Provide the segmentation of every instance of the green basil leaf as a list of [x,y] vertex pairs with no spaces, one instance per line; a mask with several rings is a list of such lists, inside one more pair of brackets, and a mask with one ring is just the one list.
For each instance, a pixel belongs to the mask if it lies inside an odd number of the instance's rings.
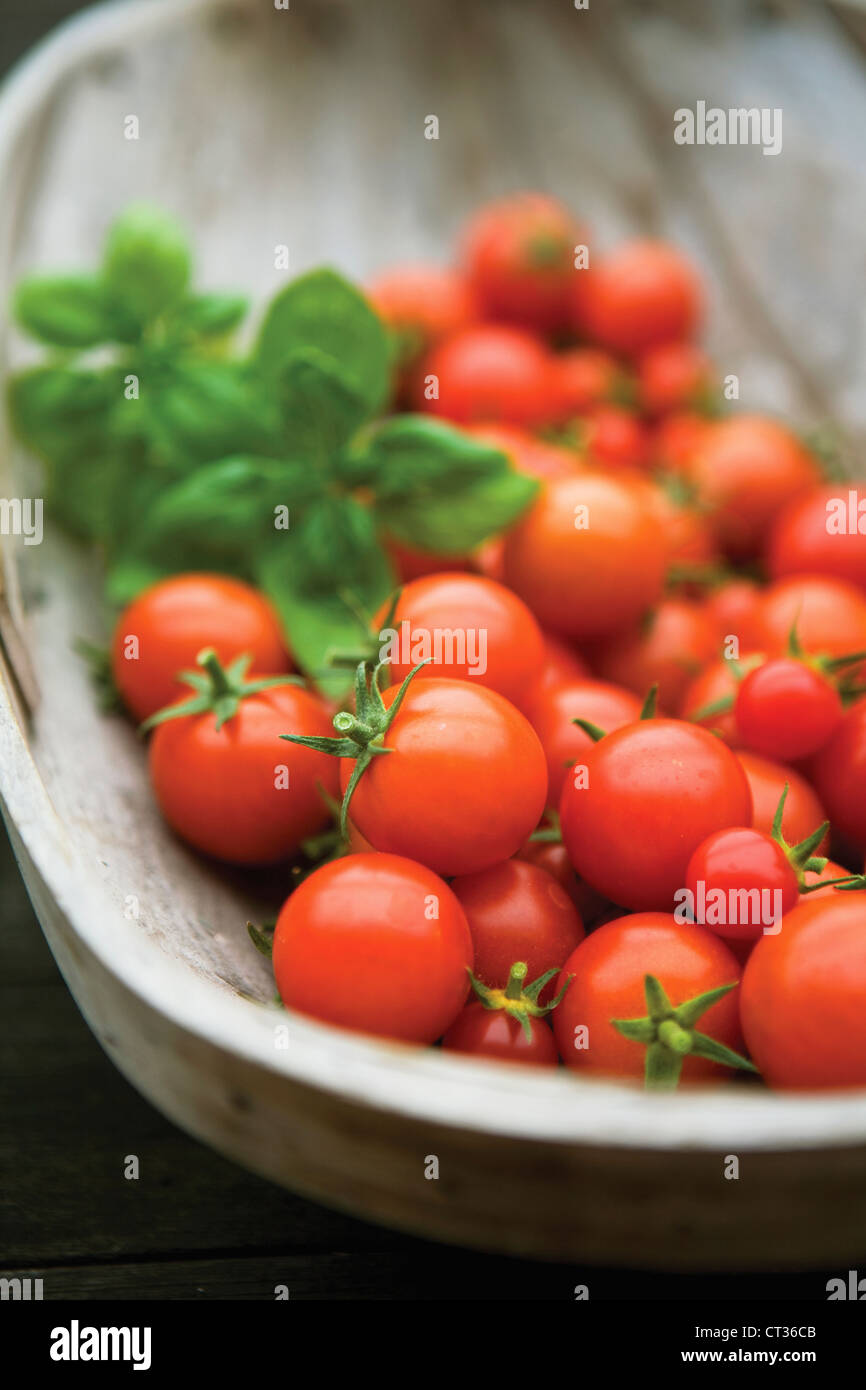
[[423,416],[407,415],[393,418],[374,430],[345,466],[354,472],[355,481],[373,488],[375,513],[384,530],[408,545],[444,554],[462,554],[513,523],[532,501],[538,490],[536,481],[512,470],[504,454],[450,426]]
[[21,442],[43,459],[49,459],[73,450],[84,451],[99,444],[104,437],[110,412],[121,393],[119,374],[113,368],[101,372],[62,367],[46,366],[33,368],[17,374],[10,379],[7,390],[10,419],[15,433]]
[[357,393],[366,405],[368,416],[382,408],[389,389],[389,349],[383,325],[363,295],[352,285],[331,269],[318,269],[293,281],[271,301],[260,330],[255,351],[255,362],[264,377],[276,378],[290,357],[300,349],[316,348],[336,362],[347,386]]
[[204,337],[218,337],[232,332],[242,321],[248,311],[249,301],[246,297],[232,294],[208,293],[194,296],[181,304],[172,319],[172,330]]
[[292,651],[302,668],[325,692],[338,697],[351,686],[351,672],[330,669],[327,658],[334,648],[355,648],[369,641],[367,622],[394,587],[394,575],[376,536],[374,522],[368,511],[354,500],[329,496],[308,508],[298,523],[260,554],[256,579],[275,605],[286,631]]
[[113,319],[106,288],[98,276],[84,274],[31,276],[20,281],[14,293],[12,311],[17,322],[32,336],[49,345],[67,349],[85,349],[105,342],[113,337]]
[[362,424],[367,414],[365,402],[344,376],[339,364],[329,355],[313,348],[294,351],[282,369],[279,380],[280,403],[287,446],[294,456],[307,458],[322,470],[327,469],[332,458]]
[[191,255],[185,234],[173,218],[160,209],[143,202],[129,206],[109,230],[104,251],[103,272],[107,291],[120,313],[143,325],[175,306],[185,294],[191,273]]
[[173,366],[161,362],[149,371],[146,359],[142,364],[139,386],[139,401],[129,403],[140,408],[135,412],[151,444],[163,459],[180,462],[208,462],[231,454],[252,451],[270,452],[275,443],[257,399],[237,364],[229,362],[188,360]]

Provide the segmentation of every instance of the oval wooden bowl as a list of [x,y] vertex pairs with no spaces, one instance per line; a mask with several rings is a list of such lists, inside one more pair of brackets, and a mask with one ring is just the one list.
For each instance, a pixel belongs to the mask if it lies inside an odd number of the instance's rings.
[[[862,1094],[779,1096],[740,1084],[661,1097],[620,1086],[469,1061],[340,1033],[277,1009],[269,967],[251,948],[243,923],[263,909],[248,881],[219,874],[186,852],[162,827],[148,791],[142,746],[125,722],[100,715],[72,637],[102,637],[98,563],[49,532],[42,546],[6,551],[0,727],[0,789],[15,849],[51,949],[91,1029],[128,1079],[183,1128],[275,1182],[383,1222],[468,1245],[558,1259],[686,1268],[739,1268],[847,1261],[866,1248],[866,1099]],[[361,276],[387,260],[440,253],[463,214],[481,198],[516,184],[542,184],[580,206],[609,234],[642,223],[688,239],[711,273],[724,273],[695,233],[689,204],[670,197],[654,220],[652,198],[669,153],[644,176],[640,112],[596,122],[606,144],[592,143],[576,116],[570,139],[562,127],[565,94],[583,86],[604,111],[620,100],[621,54],[608,29],[554,8],[378,5],[374,19],[342,3],[316,3],[300,11],[160,0],[89,11],[38,50],[11,81],[0,104],[0,266],[5,294],[21,268],[89,263],[110,217],[131,198],[152,197],[178,212],[194,230],[202,284],[274,291],[273,247],[288,243],[294,272],[325,259]],[[747,292],[738,311],[726,304],[716,342],[738,366],[737,344],[748,341],[755,382],[793,392],[806,372],[815,404],[824,389],[814,363],[775,362],[779,323],[747,324],[755,296]],[[472,43],[531,63],[532,86],[508,86],[466,56]],[[38,474],[7,446],[3,495],[38,495]],[[794,209],[760,203],[769,240]],[[425,142],[422,123],[430,112],[441,115],[441,141]],[[23,359],[20,343],[3,341],[4,368]],[[122,137],[128,114],[140,117],[139,142]],[[691,60],[713,62],[702,34]],[[739,1158],[739,1179],[724,1177],[730,1155]]]

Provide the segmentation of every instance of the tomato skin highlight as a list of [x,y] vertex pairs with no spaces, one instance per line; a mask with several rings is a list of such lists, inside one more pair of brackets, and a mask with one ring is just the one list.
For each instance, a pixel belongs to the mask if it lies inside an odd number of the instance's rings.
[[[499,421],[529,427],[543,424],[550,418],[551,394],[548,351],[538,339],[521,329],[504,325],[485,324],[468,328],[436,345],[419,366],[415,392],[416,408],[461,424]],[[438,397],[427,397],[427,380],[430,376],[438,380]]]
[[[740,965],[726,945],[710,931],[697,925],[677,923],[671,913],[642,912],[608,922],[591,933],[566,961],[555,987],[560,989],[569,973],[574,977],[560,1004],[552,1013],[552,1025],[562,1061],[573,1069],[643,1081],[646,1048],[620,1035],[610,1020],[638,1018],[645,1015],[644,977],[648,972],[658,977],[674,1007],[701,993],[740,980]],[[699,1020],[699,1030],[738,1052],[743,1050],[738,1010],[738,989],[733,989],[712,1006]],[[724,1080],[726,1069],[703,1058],[687,1056],[683,1064],[682,1081]],[[588,1046],[575,1047],[578,1028],[588,1029]]]
[[[668,555],[667,544],[636,490],[623,481],[595,472],[550,481],[534,505],[505,537],[505,581],[529,606],[543,626],[561,636],[583,638],[603,636],[633,622],[661,596]],[[590,524],[579,529],[575,522],[591,517]]]
[[866,906],[861,892],[839,893],[835,898],[803,902],[785,917],[780,935],[763,937],[754,948],[745,967],[741,991],[742,1024],[748,1047],[767,1084],[777,1089],[834,1089],[866,1085]]
[[[434,654],[433,662],[420,670],[414,680],[437,678],[459,679],[495,690],[517,705],[523,701],[543,662],[544,648],[541,630],[527,606],[507,588],[482,576],[443,573],[422,578],[404,586],[390,624],[399,641],[399,659],[388,664],[390,682],[399,685],[420,659],[412,656],[413,641],[426,642]],[[436,661],[436,635],[439,633],[442,656],[460,656],[459,634],[463,634],[464,661]],[[377,633],[388,608],[387,603],[374,620]],[[447,646],[441,639],[446,631],[457,635]],[[409,624],[404,635],[403,624]]]
[[[353,794],[350,812],[354,825],[377,850],[414,858],[446,877],[476,871],[511,857],[537,825],[546,802],[547,774],[543,750],[531,725],[517,709],[496,692],[466,682],[432,679],[411,683],[383,744],[394,752],[374,757]],[[345,791],[353,769],[354,760],[341,759],[341,788]],[[384,705],[389,708],[399,689],[394,686],[383,692]]]
[[[319,697],[295,686],[276,687],[241,700],[237,711],[218,731],[213,713],[174,718],[156,727],[150,742],[149,765],[154,794],[165,819],[185,841],[204,853],[236,865],[264,865],[275,863],[295,852],[303,839],[325,828],[331,818],[317,785],[333,798],[339,792],[337,759],[280,740],[280,734],[289,730],[315,736],[328,736],[332,731],[327,709]],[[277,786],[277,768],[288,768],[288,786]]]
[[587,677],[564,683],[537,697],[526,712],[539,737],[547,760],[549,786],[548,797],[551,807],[558,806],[570,764],[581,760],[584,752],[592,746],[592,739],[573,719],[582,718],[609,732],[638,720],[642,702],[635,694],[616,685]]
[[529,1018],[531,1035],[528,1039],[520,1022],[502,1010],[489,1010],[479,1001],[466,1006],[442,1038],[442,1049],[523,1064],[553,1066],[558,1065],[559,1057],[555,1040],[549,1024],[543,1019]]
[[591,268],[579,272],[574,278],[573,319],[575,328],[592,342],[612,352],[634,357],[657,345],[688,337],[694,332],[701,316],[703,295],[698,277],[681,252],[663,242],[635,241],[623,245],[593,263]]
[[[783,915],[797,905],[800,894],[796,875],[782,847],[768,835],[751,828],[742,827],[720,831],[708,837],[693,853],[686,870],[686,885],[694,903],[700,902],[700,884],[706,893],[723,892],[726,899],[725,921],[719,922],[696,918],[706,928],[726,940],[754,940],[763,934],[765,929],[776,930]],[[772,896],[744,902],[736,895],[755,892]]]
[[[220,574],[188,573],[170,577],[147,588],[124,609],[115,626],[111,649],[112,676],[125,706],[139,723],[159,710],[189,695],[189,688],[177,679],[178,671],[195,669],[197,656],[203,648],[213,647],[225,665],[246,652],[253,656],[249,674],[280,674],[293,669],[275,612],[263,595],[249,585]],[[128,638],[137,638],[137,657],[128,659],[125,654]]]
[[[559,969],[585,934],[581,918],[567,893],[545,869],[519,859],[510,859],[478,873],[459,876],[452,880],[451,888],[465,912],[475,950],[475,974],[491,988],[505,988],[513,961],[520,960],[527,964],[527,982],[536,979],[551,968]],[[546,1004],[555,994],[551,980],[539,997],[539,1003]]]
[[586,785],[575,786],[574,775],[564,783],[560,808],[562,838],[576,872],[604,896],[626,909],[671,911],[693,850],[713,831],[752,823],[752,801],[746,777],[733,752],[706,730],[676,720],[654,719],[625,726],[590,747],[580,761],[586,770]]
[[[281,909],[274,934],[273,961],[278,990],[285,1006],[335,1026],[414,1043],[434,1043],[455,1020],[466,1001],[473,958],[471,938],[463,911],[447,884],[422,865],[395,855],[359,853],[324,865],[299,884]],[[437,915],[431,915],[430,905],[435,902]]]
[[783,761],[807,757],[825,744],[841,721],[843,714],[841,698],[832,683],[818,671],[793,658],[782,657],[758,666],[746,675],[739,687],[735,702],[734,713],[739,737],[743,745],[760,754]]

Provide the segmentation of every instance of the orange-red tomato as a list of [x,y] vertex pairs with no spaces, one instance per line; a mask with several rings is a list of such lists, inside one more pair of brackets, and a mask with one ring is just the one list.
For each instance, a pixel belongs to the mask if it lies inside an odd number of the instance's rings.
[[156,727],[150,743],[149,766],[155,797],[166,820],[181,837],[198,850],[232,864],[261,865],[275,863],[295,852],[303,840],[326,827],[332,817],[319,788],[334,799],[338,792],[338,761],[328,755],[280,740],[284,732],[326,737],[333,733],[327,709],[319,697],[294,685],[268,689],[242,699],[236,713],[217,730],[214,712],[174,718]]
[[591,471],[571,477],[550,480],[532,508],[505,537],[505,581],[523,598],[544,626],[559,634],[581,638],[601,636],[628,625],[650,607],[661,594],[668,554],[666,541],[637,491],[626,482]]
[[531,699],[536,698],[541,692],[576,679],[580,679],[589,675],[589,670],[581,655],[566,642],[546,632],[542,632],[544,652],[538,677],[532,688]]
[[524,191],[484,206],[472,219],[463,236],[461,258],[473,290],[487,317],[550,332],[565,326],[568,309],[568,293],[574,273],[575,247],[585,241],[585,234],[566,208],[550,196]]
[[691,342],[667,342],[652,348],[640,358],[637,368],[637,381],[640,404],[647,414],[654,417],[665,415],[675,411],[685,411],[703,404],[708,398],[714,383],[714,369],[710,360],[702,350]]
[[692,462],[702,446],[706,434],[713,423],[705,416],[686,411],[678,411],[666,416],[654,427],[651,443],[651,454],[654,465],[663,471],[682,476],[687,475]]
[[195,669],[196,658],[203,648],[213,647],[224,666],[246,652],[252,656],[250,674],[281,674],[292,669],[277,617],[266,598],[251,586],[219,574],[193,573],[172,576],[151,586],[130,603],[117,620],[112,641],[112,676],[125,705],[138,722],[191,693],[177,678],[179,671]]
[[541,741],[547,759],[549,783],[548,799],[551,806],[557,807],[568,770],[592,744],[591,738],[573,719],[582,718],[608,732],[635,721],[640,713],[642,702],[635,694],[619,686],[586,677],[562,683],[537,695],[527,709],[527,714]]
[[719,542],[728,554],[738,559],[755,556],[762,551],[771,522],[790,498],[813,488],[820,478],[817,462],[792,431],[777,421],[763,416],[743,414],[716,421],[707,429],[688,467],[688,478],[697,491],[698,501],[708,512]]
[[543,440],[514,425],[498,424],[488,424],[466,427],[468,433],[490,444],[506,453],[515,469],[532,477],[543,479],[576,473],[580,465],[580,460],[574,451]]
[[[733,712],[733,704],[739,685],[739,680],[731,660],[723,657],[706,666],[687,686],[683,693],[678,711],[681,718],[695,722],[717,734],[731,747],[737,747],[740,741]],[[741,672],[746,672],[765,659],[762,653],[750,653],[739,660],[736,664]],[[728,709],[694,719],[701,711],[723,700],[731,701]]]
[[426,263],[415,263],[389,267],[381,271],[371,280],[366,289],[368,299],[395,336],[399,363],[404,366],[413,362],[439,340],[467,326],[478,318],[478,308],[466,278],[454,268]]
[[394,855],[358,853],[324,865],[300,883],[282,907],[274,933],[273,960],[277,988],[285,1006],[331,1024],[379,1036],[417,1043],[433,1043],[454,1021],[466,1000],[473,959],[471,936],[461,906],[445,882],[423,865]]
[[704,599],[704,607],[714,622],[722,638],[736,637],[741,655],[759,646],[761,629],[758,619],[762,591],[754,581],[746,578],[735,577],[725,581],[709,592]]
[[415,407],[460,424],[502,422],[529,427],[544,424],[551,417],[550,353],[539,340],[523,329],[506,325],[484,324],[464,329],[435,345],[419,366],[414,389]]
[[471,572],[472,561],[470,556],[450,556],[406,546],[388,536],[384,543],[401,583],[406,583],[424,576],[444,572]]
[[677,709],[689,683],[718,654],[720,643],[717,628],[700,604],[684,598],[664,598],[641,623],[596,645],[589,654],[594,670],[602,677],[644,697],[654,683],[658,685],[658,699],[665,709]]
[[399,685],[419,661],[431,658],[430,664],[421,668],[415,679],[446,677],[489,687],[521,706],[544,660],[542,632],[528,607],[508,589],[481,575],[443,573],[419,578],[402,588],[386,635],[379,629],[389,607],[387,603],[374,620],[383,659],[388,660],[388,672],[391,682]]
[[[644,978],[649,972],[660,981],[674,1007],[712,989],[738,982],[741,967],[725,943],[710,931],[695,924],[679,924],[670,913],[640,912],[608,922],[591,933],[567,960],[556,983],[559,990],[569,974],[574,975],[566,994],[551,1016],[561,1058],[571,1068],[637,1080],[644,1078],[646,1047],[623,1036],[611,1022],[646,1017]],[[743,1051],[738,1012],[738,989],[732,989],[702,1015],[696,1028],[737,1052]],[[689,1082],[724,1079],[732,1074],[714,1062],[689,1055],[683,1064],[682,1081]]]
[[798,575],[778,580],[764,591],[756,611],[757,638],[770,655],[783,655],[787,650],[790,631],[795,624],[797,637],[803,650],[810,654],[823,654],[835,657],[851,654],[866,649],[866,596],[854,586],[840,579],[823,576]]
[[829,483],[792,500],[777,514],[767,540],[766,557],[768,570],[774,579],[796,574],[817,574],[845,580],[866,592],[866,487],[854,485],[850,483]]
[[[543,750],[531,725],[517,709],[495,691],[463,681],[440,679],[413,681],[383,741],[390,754],[375,756],[360,780],[351,801],[351,817],[361,834],[378,850],[413,858],[446,876],[475,872],[512,856],[537,825],[546,802],[547,772]],[[341,759],[341,787],[345,792],[354,767],[353,759]],[[389,709],[399,689],[392,685],[382,696]]]
[[608,353],[590,347],[575,347],[553,357],[551,367],[556,418],[563,423],[584,414],[596,406],[613,402],[630,391],[630,380],[624,368]]
[[656,345],[691,336],[701,318],[703,297],[699,279],[694,269],[679,250],[662,242],[638,241],[623,245],[592,263],[591,268],[577,272],[573,280],[574,292],[573,307],[575,328],[593,343],[613,352],[636,356]]
[[532,1017],[528,1019],[530,1032],[528,1037],[520,1022],[503,1010],[491,1010],[479,1001],[467,1005],[441,1039],[443,1050],[525,1064],[554,1066],[558,1064],[558,1054],[555,1041],[549,1025],[545,1018]]
[[805,901],[784,917],[779,934],[762,936],[751,953],[743,975],[740,1004],[743,1030],[751,1055],[769,1085],[778,1089],[834,1089],[866,1085],[866,904],[861,893],[839,893],[833,900]]
[[589,464],[603,469],[642,469],[649,463],[649,437],[646,427],[636,414],[617,405],[603,404],[595,407],[579,421],[582,444]]
[[[527,964],[526,983],[530,983],[552,968],[559,969],[585,934],[581,919],[572,900],[556,880],[544,869],[522,859],[513,858],[479,872],[454,878],[450,886],[463,907],[473,941],[475,956],[474,974],[491,988],[505,988],[513,962],[522,961]],[[554,994],[551,983],[541,992],[540,1003],[547,1003]]]
[[860,698],[846,713],[839,727],[825,747],[811,760],[810,770],[818,794],[825,803],[834,829],[861,851],[866,849],[866,699]]
[[[752,795],[753,807],[753,823],[755,828],[770,834],[777,807],[786,783],[788,791],[782,818],[782,833],[788,844],[795,844],[804,839],[827,819],[822,802],[805,777],[793,768],[739,748],[736,755],[746,774]],[[829,834],[815,852],[824,855],[829,838]]]

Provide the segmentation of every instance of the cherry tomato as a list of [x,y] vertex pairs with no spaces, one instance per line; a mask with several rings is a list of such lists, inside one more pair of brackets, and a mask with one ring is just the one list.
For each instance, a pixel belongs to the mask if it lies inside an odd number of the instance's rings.
[[812,762],[811,769],[817,793],[824,803],[834,828],[861,851],[866,848],[866,699],[860,698],[846,713],[836,732]]
[[[351,801],[351,819],[376,850],[405,855],[447,876],[475,872],[512,856],[537,825],[546,801],[547,773],[543,750],[531,725],[517,709],[496,692],[467,682],[432,678],[411,683],[383,743],[392,753],[375,756],[360,780]],[[344,793],[355,765],[351,759],[341,759],[341,783]],[[382,694],[385,707],[389,709],[399,689],[394,685]]]
[[[645,974],[657,976],[674,1007],[714,988],[737,982],[741,973],[738,963],[726,945],[713,933],[697,925],[677,923],[670,913],[640,912],[601,925],[579,945],[563,967],[556,988],[572,973],[572,982],[551,1018],[560,1055],[568,1067],[637,1080],[644,1077],[645,1047],[621,1035],[611,1021],[645,1017],[647,1012],[644,990]],[[738,989],[733,989],[714,1004],[698,1019],[698,1030],[737,1052],[743,1047],[738,1015]],[[682,1079],[687,1082],[723,1079],[729,1072],[712,1061],[690,1055],[683,1064]]]
[[645,412],[653,417],[700,407],[709,400],[714,384],[714,369],[708,357],[694,344],[687,342],[667,342],[652,348],[640,358],[637,369],[637,381],[640,404]]
[[[789,788],[782,817],[782,834],[788,844],[795,844],[804,839],[828,818],[824,807],[808,781],[795,769],[744,750],[737,750],[736,755],[747,777],[752,795],[754,828],[771,833],[774,818],[779,801],[786,784]],[[825,837],[815,854],[825,854],[829,837]]]
[[739,827],[715,832],[699,845],[689,860],[685,882],[695,920],[725,939],[756,939],[767,929],[776,931],[783,915],[797,905],[799,892],[797,876],[782,846],[770,836],[753,828]]
[[540,697],[543,692],[571,681],[583,679],[589,675],[588,667],[582,657],[570,645],[549,633],[543,631],[543,657],[538,676],[532,690],[532,699]]
[[563,844],[559,841],[533,840],[531,836],[523,844],[517,854],[517,858],[535,866],[552,876],[569,897],[576,908],[581,919],[586,924],[595,923],[611,905],[587,884],[578,878],[572,867]]
[[282,907],[274,933],[273,962],[278,991],[285,1006],[331,1024],[389,1038],[418,1043],[433,1043],[455,1021],[467,997],[473,958],[471,937],[462,908],[445,882],[424,866],[394,855],[360,853],[325,864],[300,883]]
[[374,622],[392,683],[399,685],[418,662],[432,657],[431,664],[420,669],[415,680],[447,677],[494,689],[514,703],[522,704],[543,662],[544,646],[540,628],[527,606],[511,591],[483,576],[442,573],[414,580],[402,589],[385,638],[380,628],[388,607],[387,603]]
[[[733,712],[733,705],[739,686],[738,670],[745,673],[766,659],[761,653],[750,653],[735,663],[724,657],[710,664],[690,682],[683,693],[678,712],[681,718],[698,724],[719,736],[731,747],[738,747],[740,740]],[[727,708],[706,714],[702,713],[723,701],[727,702]]]
[[719,636],[713,621],[699,604],[684,598],[662,598],[657,606],[639,625],[594,646],[590,654],[593,666],[600,676],[645,697],[652,684],[658,684],[658,699],[665,709],[677,708],[689,683],[716,655],[720,646]]
[[576,637],[602,636],[629,624],[656,601],[661,593],[667,559],[667,544],[636,490],[624,482],[595,472],[550,481],[532,508],[505,537],[505,573],[507,583],[523,598],[543,625],[561,635]]
[[[526,979],[531,982],[552,968],[559,969],[585,934],[579,914],[566,892],[544,869],[520,859],[510,859],[477,873],[459,876],[452,880],[451,887],[464,910],[472,937],[475,954],[475,973],[488,987],[505,988],[512,965],[518,959],[527,965]],[[547,1003],[554,994],[551,982],[539,996],[541,1004]]]
[[688,337],[694,332],[702,313],[702,292],[698,276],[679,250],[661,242],[639,241],[623,245],[574,276],[574,323],[577,330],[592,342],[612,352],[636,356],[656,345]]
[[671,413],[659,421],[653,432],[651,443],[651,452],[654,463],[660,470],[682,476],[687,476],[693,460],[701,448],[705,437],[712,424],[708,417],[685,411]]
[[577,774],[565,779],[560,808],[563,841],[577,873],[610,900],[626,908],[671,910],[692,852],[713,831],[752,823],[752,804],[747,779],[733,752],[705,729],[676,720],[652,719],[628,725],[602,738],[582,755]]
[[469,223],[463,238],[462,259],[468,277],[486,316],[548,332],[564,327],[567,315],[568,293],[573,279],[575,248],[586,236],[565,207],[551,197],[524,191],[483,207]]
[[366,287],[367,297],[394,336],[398,363],[403,367],[414,362],[435,343],[469,325],[478,318],[478,309],[467,281],[461,273],[451,268],[433,264],[418,263],[390,267],[378,273]]
[[688,478],[697,491],[699,503],[707,509],[719,543],[728,554],[739,559],[753,557],[762,551],[769,526],[788,499],[813,488],[821,476],[816,461],[793,432],[779,422],[762,416],[742,414],[714,422],[705,433],[689,465]]
[[803,650],[810,654],[821,654],[838,657],[866,649],[866,596],[853,586],[840,579],[818,576],[799,575],[779,580],[765,589],[757,614],[760,643],[772,655],[783,655],[788,649],[789,634],[796,623],[796,636]]
[[619,686],[586,677],[566,682],[536,696],[526,711],[539,737],[547,760],[549,784],[548,797],[551,806],[558,806],[568,769],[592,746],[592,740],[585,730],[573,722],[578,717],[596,725],[607,733],[638,720],[643,702],[634,693]]
[[717,629],[724,640],[736,635],[740,652],[745,653],[757,649],[760,644],[758,613],[762,592],[755,582],[747,578],[735,577],[725,581],[709,592],[704,599],[705,609],[716,625]]
[[466,573],[472,571],[472,560],[470,556],[451,556],[406,546],[390,537],[386,537],[385,544],[389,555],[401,583],[406,583],[425,576],[440,573],[444,571]]
[[549,353],[540,341],[521,329],[505,325],[485,324],[468,328],[436,345],[420,365],[415,390],[415,407],[461,424],[497,421],[525,426],[541,425],[551,417],[551,398]]
[[559,421],[564,422],[584,414],[596,406],[616,402],[619,398],[627,396],[630,390],[630,379],[622,366],[609,354],[593,348],[575,347],[555,356],[552,361],[553,389],[556,403],[555,414]]
[[806,757],[823,746],[839,724],[843,715],[842,702],[837,689],[821,672],[794,658],[780,657],[757,666],[745,676],[738,689],[735,701],[734,714],[740,741],[751,750],[778,760],[795,760]]
[[[669,563],[674,571],[678,568],[698,569],[715,565],[719,562],[719,554],[707,520],[698,510],[685,500],[679,500],[665,487],[646,479],[650,486],[643,491],[667,541],[669,553]],[[632,479],[633,484],[643,480]]]
[[145,590],[121,613],[114,630],[111,659],[113,678],[124,703],[138,722],[190,693],[177,678],[179,671],[194,669],[200,650],[211,646],[225,665],[245,653],[251,654],[253,673],[279,674],[292,669],[276,615],[264,596],[243,582],[219,574],[191,573],[166,578]]
[[815,574],[845,580],[866,593],[866,490],[836,482],[826,484],[792,500],[776,516],[768,538],[766,556],[769,573],[774,579],[799,574]]
[[232,864],[255,865],[273,864],[295,852],[303,840],[328,826],[332,816],[319,790],[335,798],[338,792],[338,770],[335,758],[279,739],[288,730],[312,736],[329,736],[331,725],[325,705],[316,695],[292,685],[267,689],[242,699],[233,715],[218,730],[214,712],[174,718],[156,727],[150,743],[149,766],[155,797],[166,820],[179,835],[196,849]]
[[590,465],[602,469],[642,469],[649,462],[649,437],[645,426],[635,414],[617,405],[603,404],[594,408],[579,421],[582,444]]
[[559,1058],[554,1036],[548,1023],[542,1018],[529,1019],[530,1036],[528,1038],[521,1022],[502,1010],[489,1010],[479,1001],[467,1005],[444,1035],[442,1042],[443,1049],[468,1054],[533,1065],[557,1065]]
[[776,1089],[832,1089],[866,1085],[866,906],[860,893],[841,893],[831,900],[805,901],[786,916],[779,935],[763,937],[756,945],[745,967],[741,990],[741,1013],[743,1030],[750,1052],[768,1084]]
[[506,453],[515,469],[532,477],[544,479],[575,473],[579,467],[579,460],[574,451],[538,438],[525,430],[513,425],[499,424],[467,426],[468,433],[490,444]]
[[[810,902],[817,899],[838,897],[840,891],[837,887],[831,886],[831,881],[845,878],[850,875],[850,871],[832,860],[827,860],[825,867],[820,872],[813,870],[806,870],[804,874],[805,886],[814,890],[801,895],[800,901]],[[820,883],[826,885],[817,889],[812,886]]]

